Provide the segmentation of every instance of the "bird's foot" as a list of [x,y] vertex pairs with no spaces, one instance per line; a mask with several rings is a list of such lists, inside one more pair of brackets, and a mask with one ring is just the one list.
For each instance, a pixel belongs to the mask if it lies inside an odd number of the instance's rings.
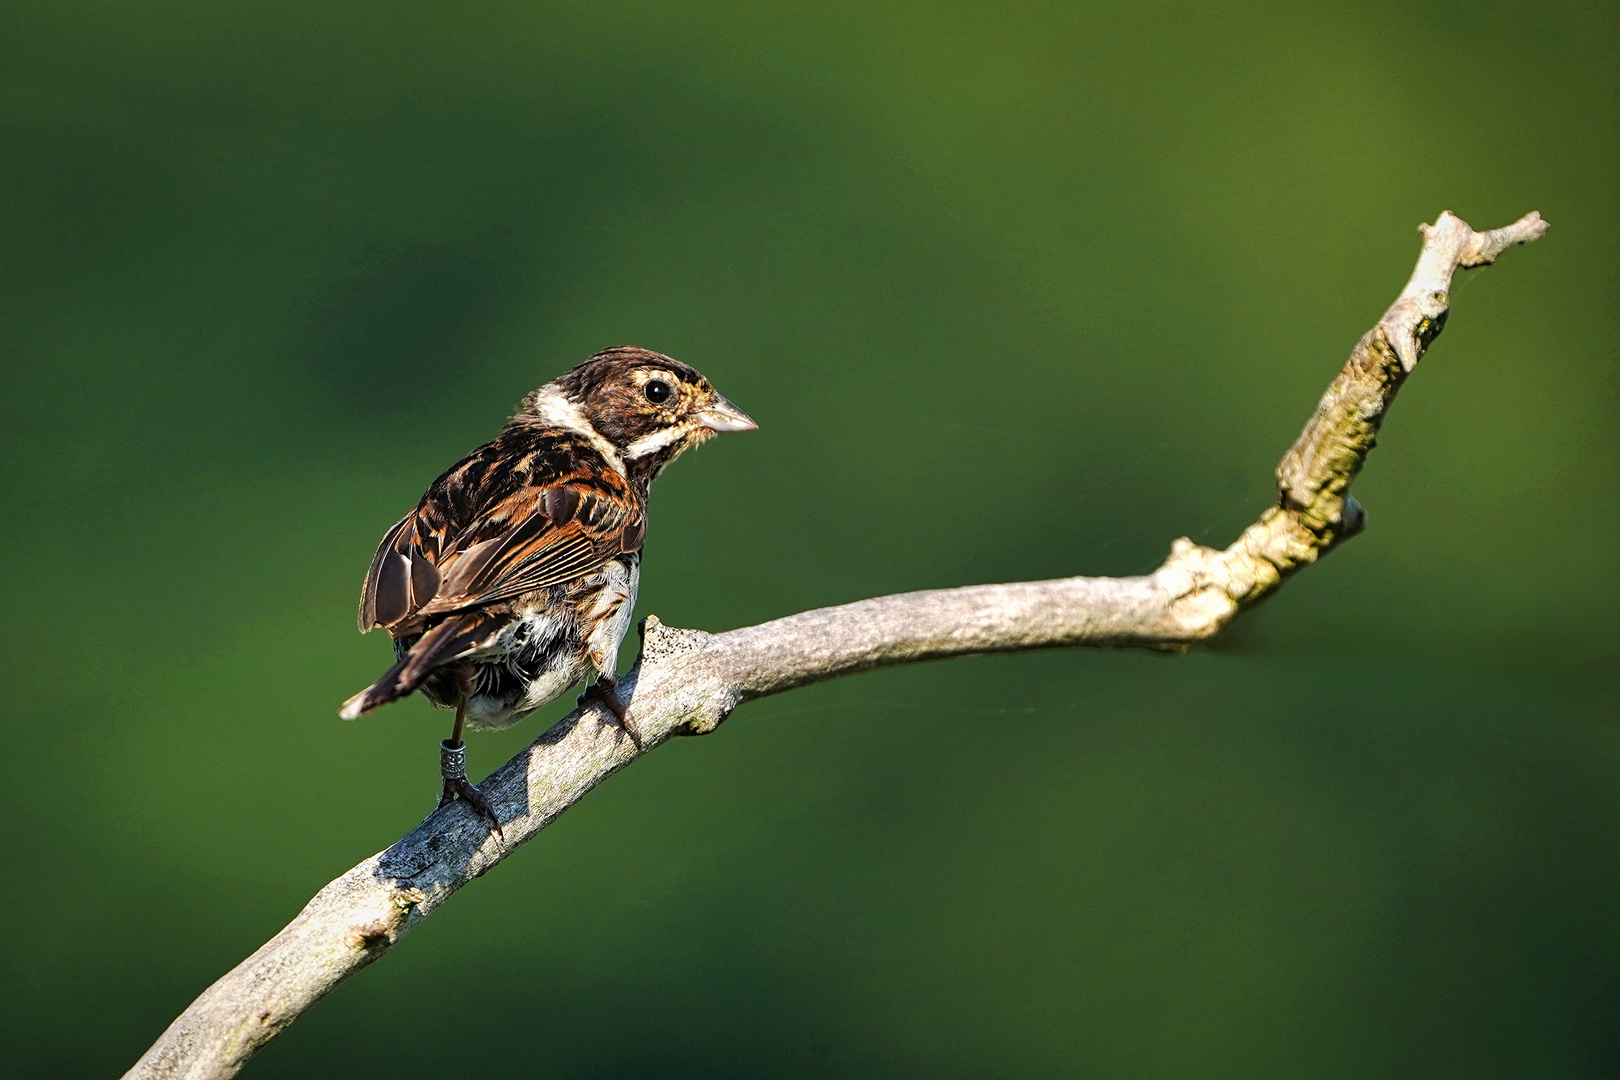
[[600,701],[613,715],[620,726],[638,751],[643,749],[643,740],[628,706],[619,696],[616,689],[616,681],[604,677],[587,687],[579,699],[580,705],[593,698]]
[[504,839],[500,825],[486,797],[465,777],[465,747],[464,743],[445,740],[441,742],[441,768],[443,787],[438,806],[442,808],[458,798],[469,803],[481,817],[487,820],[498,839]]

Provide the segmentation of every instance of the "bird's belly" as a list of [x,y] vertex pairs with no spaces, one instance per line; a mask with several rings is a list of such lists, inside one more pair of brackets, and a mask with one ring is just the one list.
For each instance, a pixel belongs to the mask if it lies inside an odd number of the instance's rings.
[[618,650],[632,618],[639,578],[639,557],[631,554],[612,561],[591,577],[567,587],[545,591],[519,601],[517,617],[490,647],[471,658],[477,663],[477,689],[464,714],[468,725],[480,729],[505,729],[559,696],[584,678],[615,674]]
[[616,673],[618,652],[633,615],[639,581],[639,556],[632,554],[608,563],[601,573],[602,583],[581,605],[578,620],[583,629],[586,659],[598,674],[613,678]]
[[581,630],[564,603],[540,603],[521,613],[499,637],[494,648],[476,658],[477,689],[467,706],[466,723],[476,729],[501,729],[514,724],[534,710],[554,700],[585,675]]

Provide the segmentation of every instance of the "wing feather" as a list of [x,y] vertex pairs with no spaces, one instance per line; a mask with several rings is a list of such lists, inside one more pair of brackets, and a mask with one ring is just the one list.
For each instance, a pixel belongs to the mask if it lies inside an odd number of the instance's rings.
[[621,475],[573,454],[548,457],[574,466],[519,474],[511,463],[524,457],[497,439],[439,477],[415,510],[387,532],[377,551],[363,589],[358,622],[363,633],[381,624],[398,636],[422,631],[430,617],[477,608],[588,576],[622,552],[639,551],[646,527],[642,504]]
[[396,545],[405,529],[416,521],[416,512],[412,511],[389,529],[378,546],[364,584],[358,614],[358,624],[361,633],[365,633],[379,625],[384,625],[388,620],[379,618],[377,613],[379,584],[385,562],[391,554],[397,554]]

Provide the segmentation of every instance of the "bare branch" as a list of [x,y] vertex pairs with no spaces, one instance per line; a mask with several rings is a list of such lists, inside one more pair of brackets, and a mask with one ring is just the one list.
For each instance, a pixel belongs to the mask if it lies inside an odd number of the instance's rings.
[[[861,670],[963,654],[1076,646],[1185,650],[1212,637],[1236,614],[1363,527],[1364,513],[1348,493],[1398,388],[1444,325],[1454,271],[1492,262],[1506,247],[1541,237],[1547,227],[1536,212],[1505,228],[1479,234],[1447,211],[1434,226],[1421,226],[1424,245],[1411,280],[1377,325],[1360,340],[1278,469],[1278,500],[1224,552],[1177,539],[1165,564],[1146,577],[1069,579],[909,593],[812,611],[717,635],[667,627],[651,616],[644,621],[641,656],[620,685],[634,709],[649,752],[671,736],[711,732],[742,702]],[[166,1031],[126,1077],[214,1079],[233,1076],[252,1054],[343,980],[381,956],[454,892],[505,858],[608,776],[641,755],[594,704],[570,713],[480,785],[502,822],[504,845],[461,803],[441,809],[393,846],[358,865],[321,890],[287,927],[207,990]]]

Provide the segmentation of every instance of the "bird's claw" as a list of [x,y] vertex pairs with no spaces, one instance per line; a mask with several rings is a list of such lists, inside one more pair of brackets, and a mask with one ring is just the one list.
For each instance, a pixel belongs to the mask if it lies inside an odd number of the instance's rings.
[[603,704],[615,718],[618,724],[638,751],[644,749],[642,737],[627,705],[619,696],[616,690],[616,684],[602,678],[588,687],[580,696],[579,704],[584,704],[593,698]]
[[441,743],[441,771],[443,785],[438,807],[442,808],[458,798],[469,803],[481,817],[487,820],[498,839],[504,839],[499,822],[485,796],[465,777],[465,745],[458,740],[446,740]]
[[504,839],[500,824],[487,799],[477,788],[464,778],[446,778],[438,805],[440,809],[459,798],[470,804],[479,815],[487,821],[498,839]]

